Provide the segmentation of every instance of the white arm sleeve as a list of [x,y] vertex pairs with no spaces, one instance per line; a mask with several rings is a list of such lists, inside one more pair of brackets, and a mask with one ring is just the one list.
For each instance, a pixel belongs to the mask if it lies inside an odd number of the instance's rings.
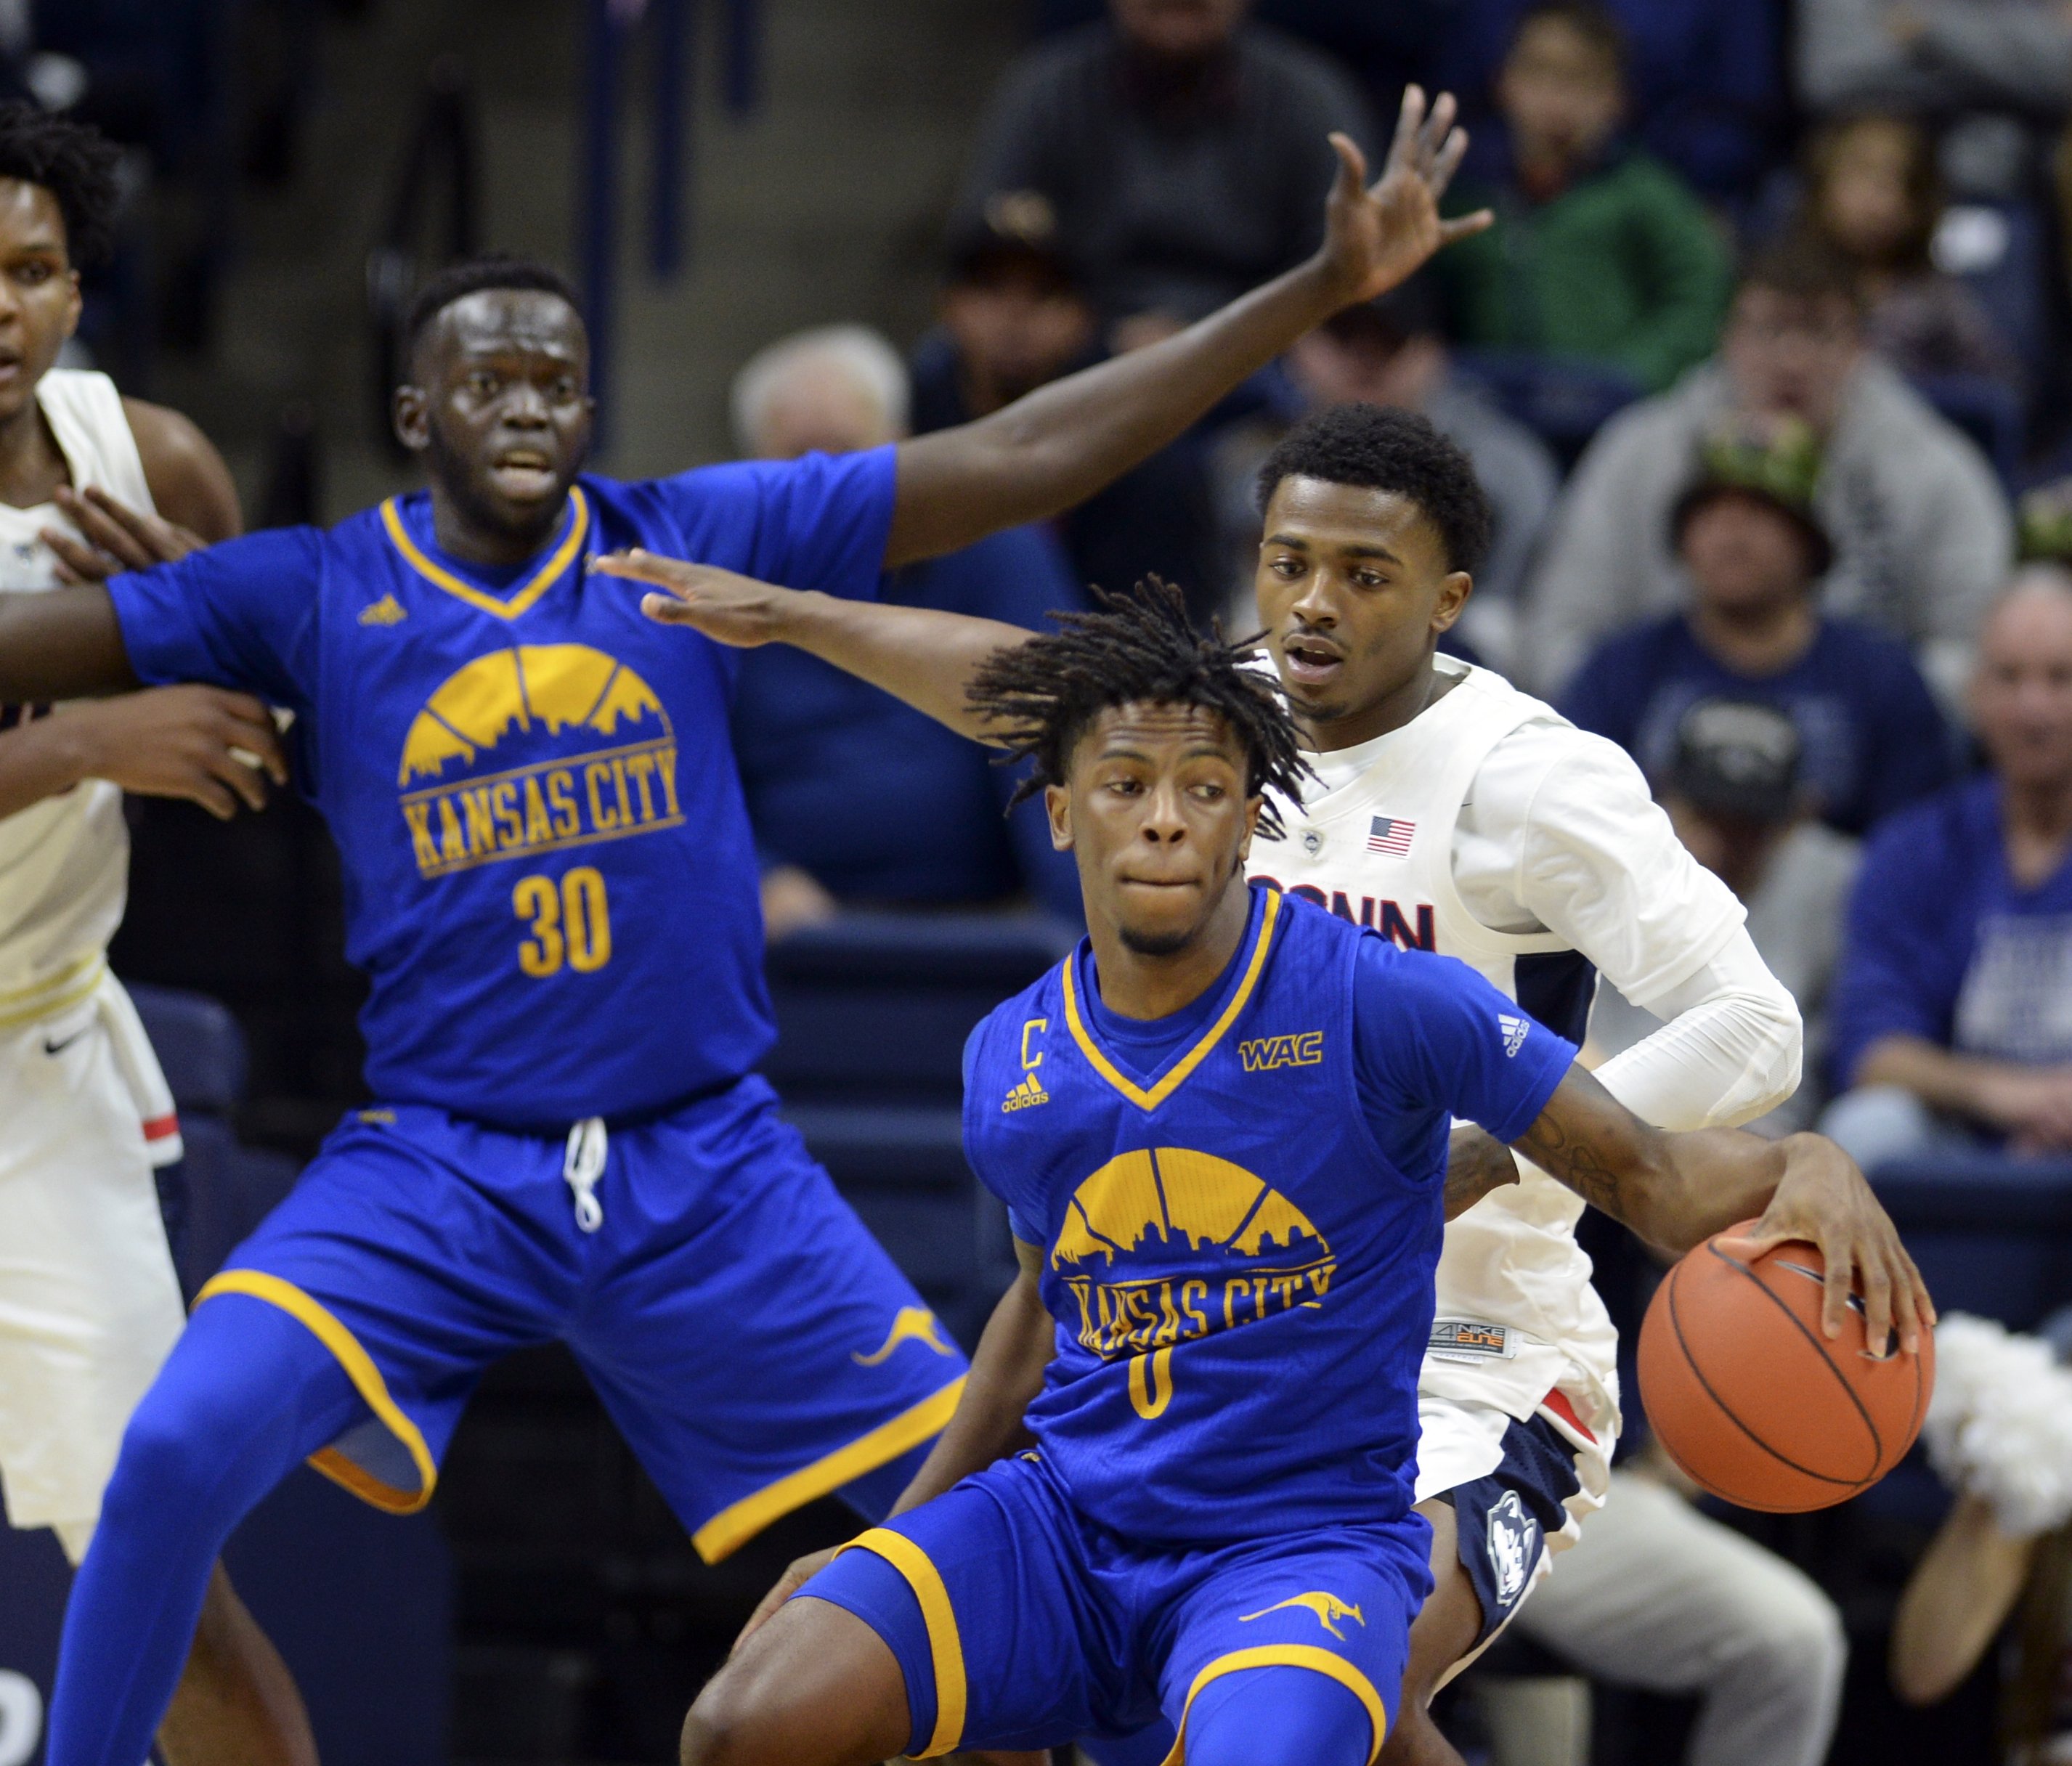
[[1795,1092],[1801,1076],[1803,1025],[1796,1003],[1763,963],[1745,927],[1693,975],[1646,1002],[1646,1008],[1667,1021],[1663,1027],[1599,1067],[1595,1076],[1617,1099],[1643,1120],[1672,1130],[1738,1125],[1754,1119],[1786,1102]]
[[1796,1090],[1803,1054],[1803,1027],[1795,1001],[1763,963],[1745,929],[1742,904],[1683,846],[1631,758],[1610,741],[1553,720],[1518,729],[1486,758],[1456,829],[1455,875],[1464,901],[1483,923],[1502,931],[1546,928],[1584,955],[1630,1001],[1668,1022],[1597,1070],[1599,1081],[1642,1119],[1674,1130],[1741,1123],[1763,1115]]

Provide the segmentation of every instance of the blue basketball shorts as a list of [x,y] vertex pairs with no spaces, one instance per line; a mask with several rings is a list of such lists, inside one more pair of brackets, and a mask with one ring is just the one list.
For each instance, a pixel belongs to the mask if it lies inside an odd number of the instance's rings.
[[912,1723],[908,1753],[919,1758],[964,1749],[1031,1749],[1061,1745],[1085,1735],[1131,1734],[1164,1716],[1185,1736],[1186,1712],[1198,1694],[1223,1676],[1255,1667],[1294,1666],[1325,1675],[1350,1690],[1368,1712],[1374,1759],[1397,1705],[1411,1621],[1429,1588],[1429,1527],[1414,1512],[1395,1524],[1314,1529],[1218,1546],[1149,1549],[1131,1544],[1083,1517],[1038,1453],[1002,1460],[931,1501],[861,1536],[796,1596],[831,1601],[870,1624],[894,1652],[906,1681]]
[[[769,1086],[753,1076],[662,1119],[575,1140],[503,1131],[417,1105],[356,1111],[331,1136],[288,1197],[204,1288],[196,1304],[226,1293],[253,1296],[295,1316],[335,1353],[372,1414],[310,1463],[376,1506],[408,1513],[430,1501],[440,1459],[483,1370],[508,1351],[558,1340],[568,1344],[612,1418],[708,1561],[720,1559],[781,1514],[886,1468],[932,1439],[955,1411],[965,1360],[776,1111]],[[890,1506],[881,1476],[865,1512]]]

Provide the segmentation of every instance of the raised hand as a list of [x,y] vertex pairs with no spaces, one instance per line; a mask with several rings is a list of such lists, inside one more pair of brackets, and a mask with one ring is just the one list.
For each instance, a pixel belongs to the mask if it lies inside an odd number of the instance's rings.
[[1441,93],[1427,112],[1424,92],[1414,84],[1405,89],[1393,139],[1379,179],[1369,187],[1365,156],[1349,136],[1334,133],[1330,138],[1340,161],[1340,170],[1327,203],[1326,237],[1320,255],[1343,306],[1372,299],[1408,279],[1443,246],[1486,229],[1494,220],[1489,209],[1449,220],[1440,218],[1439,203],[1466,151],[1469,137],[1455,124],[1456,105],[1451,93]]
[[722,643],[735,647],[756,647],[783,639],[783,614],[803,597],[800,592],[771,585],[713,566],[689,562],[635,549],[599,556],[590,566],[593,573],[656,585],[667,593],[646,594],[641,600],[641,612],[658,622],[689,626]]
[[207,544],[199,535],[158,515],[133,509],[97,487],[88,487],[83,493],[63,486],[56,493],[56,501],[75,524],[84,540],[55,527],[43,529],[40,536],[57,556],[59,579],[68,583],[99,581],[119,573],[177,561]]
[[1821,1250],[1825,1271],[1823,1326],[1830,1339],[1840,1335],[1854,1284],[1860,1280],[1867,1342],[1878,1351],[1896,1332],[1901,1349],[1916,1353],[1922,1333],[1932,1330],[1936,1316],[1924,1283],[1890,1221],[1856,1163],[1830,1140],[1810,1134],[1792,1136],[1779,1144],[1786,1160],[1786,1173],[1763,1215],[1745,1235],[1720,1241],[1722,1251],[1750,1259],[1782,1243],[1794,1241],[1814,1243]]

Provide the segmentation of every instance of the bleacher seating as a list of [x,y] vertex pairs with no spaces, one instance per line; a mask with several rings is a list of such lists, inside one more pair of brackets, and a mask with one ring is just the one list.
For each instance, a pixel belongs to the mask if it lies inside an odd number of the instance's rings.
[[1014,1268],[1004,1210],[974,1180],[962,1156],[961,1050],[972,1027],[1000,1000],[1028,984],[1071,947],[1072,930],[1042,917],[960,916],[919,918],[857,914],[794,935],[771,947],[767,964],[780,1039],[764,1070],[781,1092],[786,1112],[847,1198],[960,1340],[971,1345]]

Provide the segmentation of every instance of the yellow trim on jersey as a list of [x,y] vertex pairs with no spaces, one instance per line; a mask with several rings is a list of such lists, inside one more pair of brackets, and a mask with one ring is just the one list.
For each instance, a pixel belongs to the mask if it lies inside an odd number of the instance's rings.
[[1260,930],[1244,976],[1227,1008],[1194,1046],[1148,1090],[1124,1076],[1098,1046],[1082,1017],[1077,1000],[1074,978],[1075,959],[1067,958],[1062,971],[1066,1017],[1072,1036],[1094,1069],[1128,1100],[1146,1112],[1157,1109],[1199,1066],[1231,1026],[1248,1001],[1261,971],[1275,929],[1281,900],[1279,891],[1267,890]]
[[311,1296],[282,1278],[255,1270],[237,1269],[221,1272],[206,1283],[195,1300],[196,1307],[219,1294],[243,1294],[276,1307],[304,1324],[331,1352],[376,1416],[409,1452],[420,1476],[420,1489],[413,1493],[385,1483],[329,1446],[308,1456],[311,1467],[375,1507],[397,1515],[417,1512],[429,1505],[436,1484],[438,1471],[420,1429],[392,1398],[380,1370],[348,1329]]
[[107,972],[103,954],[97,951],[70,963],[32,986],[0,993],[0,1029],[11,1029],[33,1023],[83,1002],[99,988]]
[[874,1527],[841,1550],[865,1549],[889,1563],[908,1584],[918,1602],[928,1636],[937,1708],[934,1729],[927,1743],[914,1758],[927,1758],[956,1752],[960,1743],[967,1715],[968,1693],[965,1667],[954,1608],[939,1571],[920,1546],[905,1536],[888,1529]]
[[1253,1668],[1281,1665],[1299,1667],[1322,1674],[1344,1686],[1359,1698],[1370,1716],[1373,1739],[1367,1760],[1370,1766],[1379,1758],[1388,1727],[1385,1704],[1369,1679],[1349,1661],[1323,1648],[1305,1645],[1267,1645],[1232,1653],[1212,1660],[1196,1676],[1187,1693],[1176,1740],[1161,1766],[1184,1766],[1186,1715],[1196,1697],[1211,1682],[1229,1674]]
[[966,1382],[961,1376],[935,1394],[844,1447],[765,1487],[715,1514],[693,1534],[693,1545],[704,1562],[718,1562],[782,1516],[894,1460],[912,1448],[939,1434],[953,1415]]
[[441,567],[426,555],[409,535],[401,518],[399,498],[390,498],[381,505],[381,518],[391,541],[406,562],[431,583],[480,610],[505,620],[515,620],[536,603],[559,579],[581,551],[590,523],[587,501],[580,487],[572,487],[569,494],[574,511],[568,535],[539,570],[520,587],[501,598]]

